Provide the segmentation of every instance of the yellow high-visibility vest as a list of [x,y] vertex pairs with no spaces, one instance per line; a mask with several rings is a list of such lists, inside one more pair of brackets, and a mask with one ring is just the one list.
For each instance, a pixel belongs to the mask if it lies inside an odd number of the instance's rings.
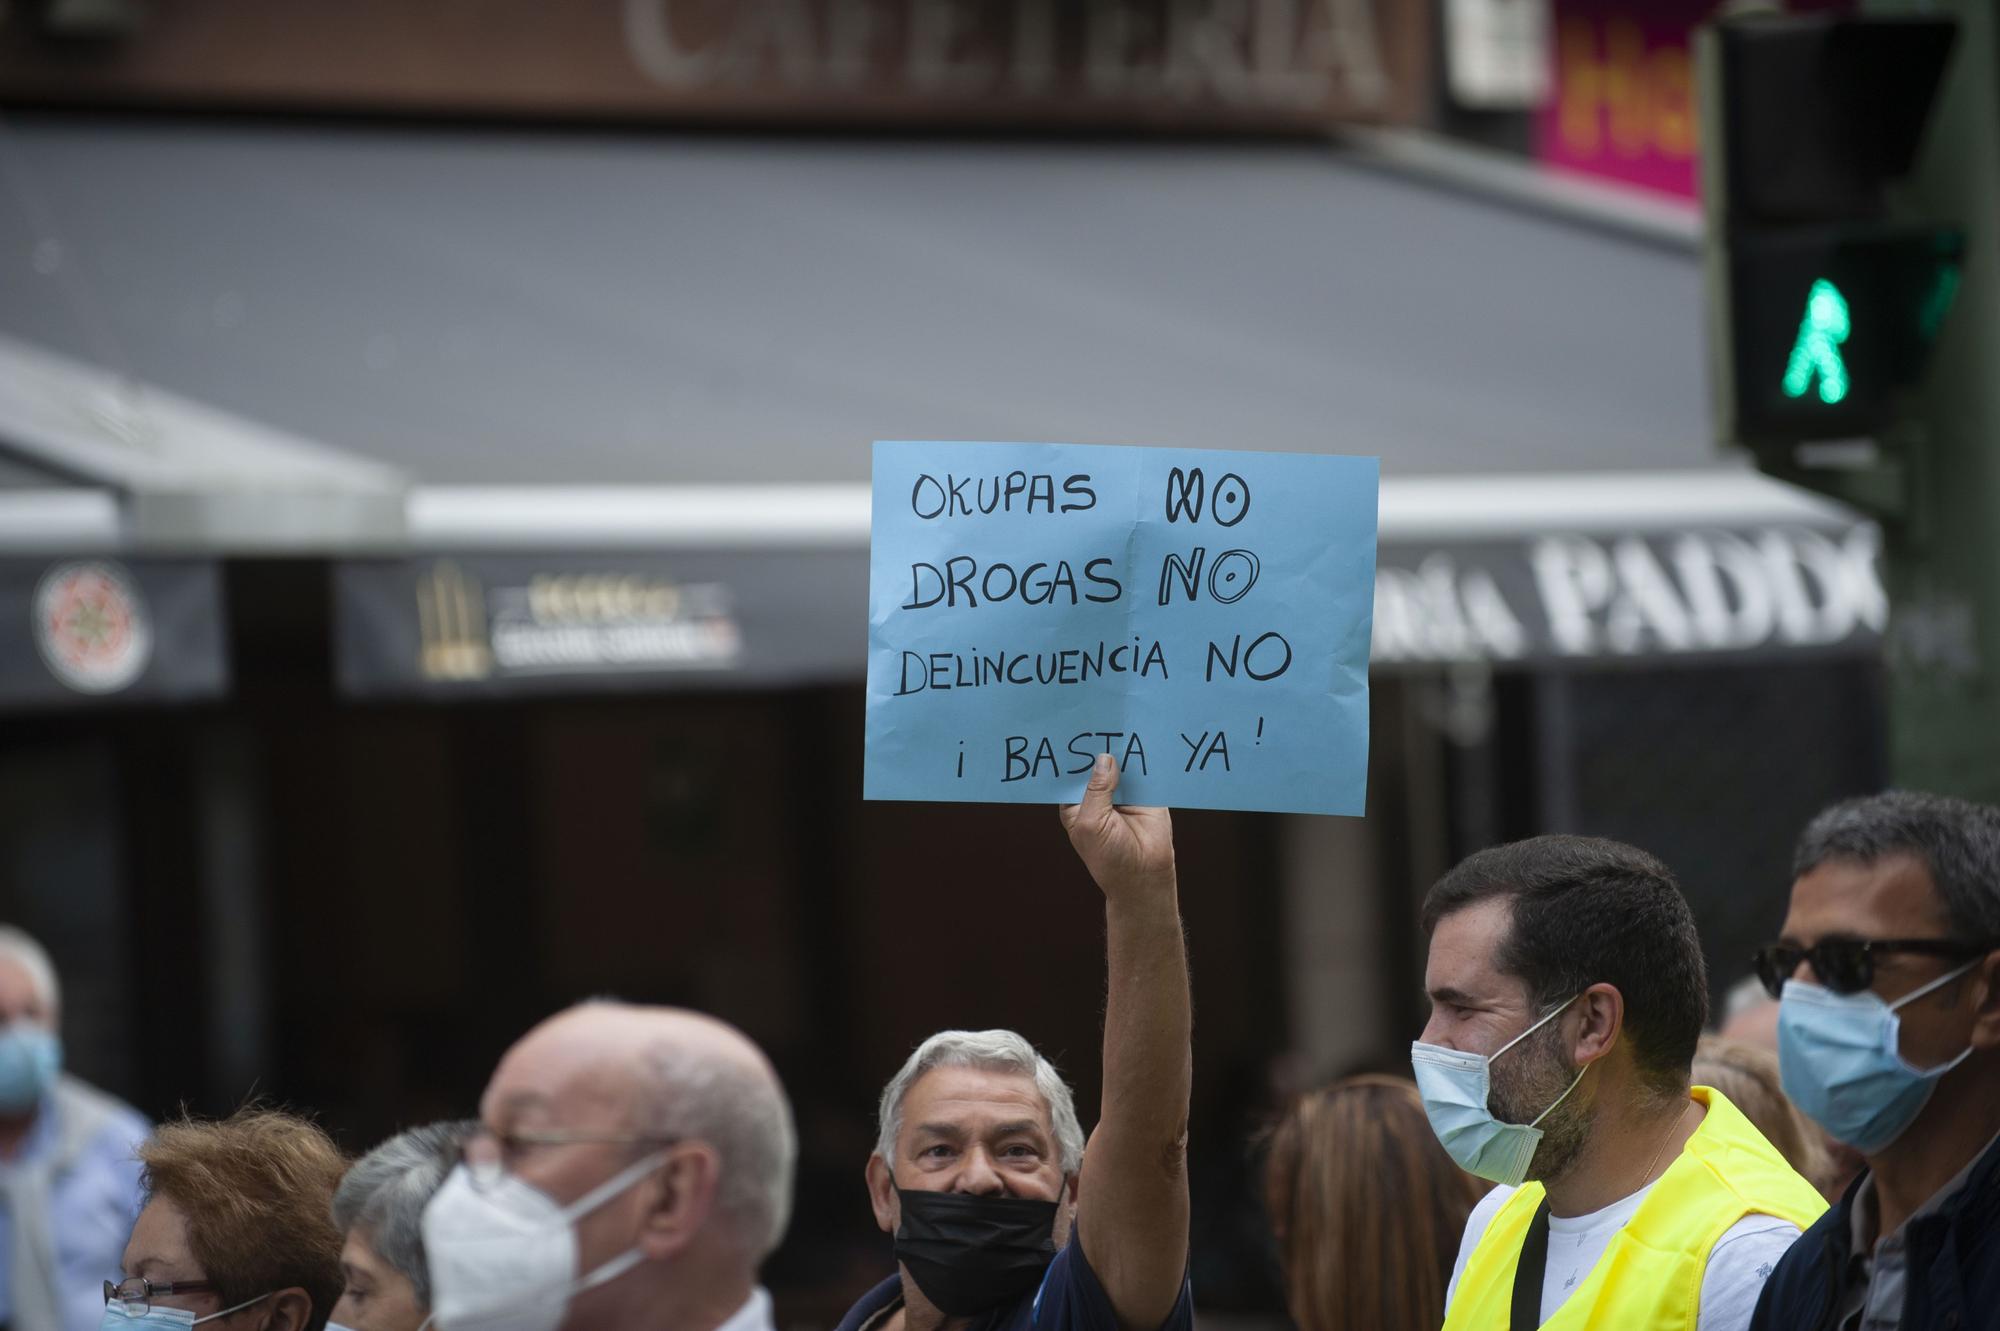
[[[1728,1229],[1749,1214],[1767,1214],[1806,1228],[1826,1210],[1826,1202],[1727,1098],[1711,1088],[1695,1086],[1691,1098],[1707,1107],[1706,1117],[1584,1279],[1542,1327],[1562,1331],[1580,1331],[1584,1328],[1644,1328],[1648,1331],[1695,1331],[1705,1267],[1712,1248]],[[1446,1316],[1444,1331],[1508,1331],[1515,1271],[1528,1227],[1545,1194],[1539,1182],[1521,1186],[1500,1208],[1468,1259]]]

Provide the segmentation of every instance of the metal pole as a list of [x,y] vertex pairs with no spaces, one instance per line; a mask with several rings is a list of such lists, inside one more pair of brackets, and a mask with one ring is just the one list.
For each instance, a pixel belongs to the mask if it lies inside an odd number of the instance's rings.
[[[1963,282],[1936,349],[1932,374],[1917,412],[1922,433],[1910,449],[1904,520],[1886,526],[1885,573],[1893,608],[1889,639],[1892,777],[1898,785],[2000,803],[2000,372],[2000,154],[2000,99],[1996,99],[1996,60],[2000,60],[2000,28],[1992,0],[1956,0],[1942,7],[1957,15],[1961,32],[1909,190],[1913,214],[1953,218],[1966,230]],[[1883,12],[1933,12],[1919,0],[1879,0],[1868,8]]]

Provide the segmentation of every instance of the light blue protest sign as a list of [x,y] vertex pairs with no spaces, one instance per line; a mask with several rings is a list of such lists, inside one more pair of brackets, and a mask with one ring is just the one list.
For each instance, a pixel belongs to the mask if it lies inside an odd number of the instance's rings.
[[1368,665],[1375,567],[1378,466],[1376,458],[1157,448],[995,443],[881,442],[875,443],[864,796],[871,799],[1069,803],[1079,799],[1096,754],[1109,751],[1121,764],[1120,802],[1185,807],[1360,815],[1364,808],[1368,731]]

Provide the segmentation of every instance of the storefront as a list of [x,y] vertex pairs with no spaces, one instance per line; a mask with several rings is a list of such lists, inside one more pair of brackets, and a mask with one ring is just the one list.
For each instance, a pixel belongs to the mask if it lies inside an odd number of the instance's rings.
[[[358,1145],[399,1122],[464,1111],[505,1039],[555,1004],[602,991],[717,1010],[772,1048],[800,1101],[811,1232],[845,1238],[789,1252],[780,1289],[816,1313],[882,1264],[856,1185],[874,1089],[912,1042],[940,1024],[1016,1024],[1062,1060],[1092,1100],[1101,981],[1096,901],[1046,810],[860,801],[868,444],[873,437],[1034,439],[1378,453],[1384,462],[1369,818],[1345,821],[1206,812],[1176,819],[1201,1014],[1196,1129],[1215,1160],[1199,1209],[1226,1228],[1245,1202],[1235,1144],[1278,1080],[1400,1058],[1419,1010],[1415,901],[1466,848],[1550,827],[1629,835],[1682,868],[1724,983],[1782,887],[1784,850],[1805,812],[1882,778],[1874,656],[1885,613],[1868,524],[1711,455],[1702,414],[1697,266],[1690,246],[1426,182],[1324,144],[687,137],[16,116],[10,142],[54,222],[0,213],[14,299],[0,311],[0,677],[5,909],[49,937],[73,973],[76,1060],[149,1104],[224,1108],[252,1090],[317,1106]],[[1255,1302],[1217,1272],[1205,1298]]]

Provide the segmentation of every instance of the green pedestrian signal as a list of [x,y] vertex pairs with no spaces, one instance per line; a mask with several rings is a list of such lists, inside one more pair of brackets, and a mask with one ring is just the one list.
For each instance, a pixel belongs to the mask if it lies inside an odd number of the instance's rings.
[[1838,404],[1847,397],[1849,386],[1848,371],[1840,349],[1852,331],[1847,300],[1832,282],[1822,278],[1814,281],[1784,377],[1784,391],[1789,398],[1804,398],[1817,377],[1819,400],[1828,405]]
[[[1706,282],[1710,309],[1711,384],[1719,439],[1748,447],[1777,474],[1795,476],[1799,443],[1907,434],[1932,354],[1952,304],[1965,252],[1964,228],[1955,221],[1916,215],[1916,200],[1895,187],[1912,173],[1956,38],[1958,19],[1903,14],[1865,17],[1745,12],[1706,25],[1698,42],[1703,138]],[[1920,8],[1871,4],[1839,8]]]

